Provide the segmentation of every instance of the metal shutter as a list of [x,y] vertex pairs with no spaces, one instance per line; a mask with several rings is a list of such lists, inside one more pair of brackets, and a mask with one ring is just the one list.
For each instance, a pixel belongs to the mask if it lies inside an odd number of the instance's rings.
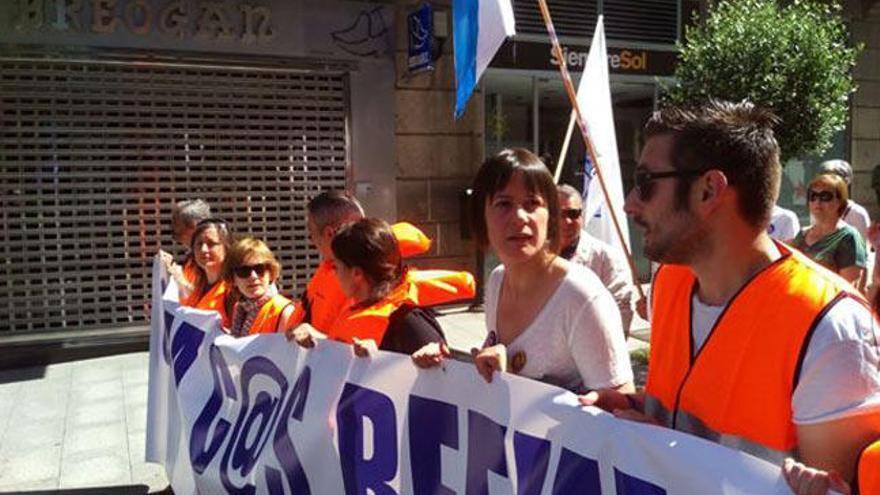
[[171,248],[170,209],[180,199],[203,198],[210,202],[216,215],[228,220],[237,234],[252,234],[268,242],[284,268],[280,284],[285,291],[299,290],[318,262],[317,253],[310,247],[306,230],[305,203],[321,189],[346,187],[348,91],[346,73],[216,64],[144,63],[118,60],[0,57],[0,331],[39,331],[144,325],[150,292],[152,256],[159,246]]
[[[679,0],[547,0],[557,33],[561,36],[592,38],[598,12],[602,12],[605,17],[606,35],[608,39],[617,40],[674,44],[678,37],[678,19]],[[518,33],[546,35],[546,29],[537,3],[533,0],[514,0],[514,11]]]

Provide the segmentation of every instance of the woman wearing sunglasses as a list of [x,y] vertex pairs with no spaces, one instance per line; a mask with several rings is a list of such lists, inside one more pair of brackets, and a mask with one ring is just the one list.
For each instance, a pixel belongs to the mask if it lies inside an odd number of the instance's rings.
[[812,259],[840,275],[855,286],[861,289],[864,270],[866,265],[866,250],[865,243],[858,231],[843,221],[842,216],[847,206],[848,192],[845,180],[834,174],[819,174],[808,185],[807,198],[812,221],[811,225],[800,232],[792,244]]
[[[559,201],[553,177],[538,157],[524,149],[505,149],[482,164],[473,183],[474,196],[471,205],[471,220],[476,239],[483,248],[491,246],[503,264],[491,273],[486,290],[486,323],[489,334],[481,350],[473,350],[477,371],[489,382],[496,371],[508,371],[578,392],[588,389],[610,388],[632,393],[633,375],[618,308],[612,296],[592,271],[559,257],[560,231]],[[418,365],[429,365],[434,355],[413,356]]]
[[192,235],[192,241],[191,250],[193,254],[196,266],[195,275],[191,290],[182,289],[180,295],[180,303],[185,306],[201,309],[219,311],[223,326],[228,327],[230,323],[226,306],[226,297],[229,287],[228,282],[223,279],[223,268],[226,257],[233,241],[232,235],[224,221],[213,218],[209,218],[198,223]]
[[281,271],[281,266],[267,245],[262,241],[248,236],[236,242],[232,247],[226,259],[224,270],[224,279],[230,283],[231,290],[226,305],[231,317],[229,333],[237,337],[262,333],[285,332],[301,319],[294,302],[279,294],[275,285]]
[[[407,270],[403,264],[399,244],[390,226],[381,219],[365,218],[341,227],[331,241],[332,260],[336,276],[343,291],[349,299],[326,333],[327,338],[353,344],[357,355],[364,356],[373,350],[378,349],[410,354],[431,343],[437,350],[445,348],[445,341],[440,325],[430,313],[419,307],[418,287],[407,275]],[[292,332],[292,338],[303,347],[314,347],[316,336],[323,336],[307,324],[302,324]]]

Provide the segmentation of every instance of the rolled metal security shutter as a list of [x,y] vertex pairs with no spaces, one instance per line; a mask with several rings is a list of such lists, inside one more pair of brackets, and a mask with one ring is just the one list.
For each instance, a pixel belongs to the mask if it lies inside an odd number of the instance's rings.
[[265,239],[285,268],[280,283],[284,291],[299,291],[317,263],[317,253],[310,247],[306,230],[305,204],[318,190],[346,187],[348,92],[346,72],[235,65],[97,60],[0,56],[0,325],[0,334],[137,326],[145,324],[150,293],[152,257],[160,245],[171,249],[170,210],[175,201],[200,197],[210,202],[217,216],[227,219],[235,232]]

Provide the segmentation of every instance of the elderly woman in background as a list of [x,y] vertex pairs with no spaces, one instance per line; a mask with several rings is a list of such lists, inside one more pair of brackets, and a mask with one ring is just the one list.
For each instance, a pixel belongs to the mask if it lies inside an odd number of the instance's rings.
[[847,207],[848,197],[846,182],[838,174],[818,174],[808,185],[807,198],[813,224],[801,231],[792,243],[794,247],[800,250],[810,258],[838,274],[858,288],[863,289],[867,253],[864,240],[857,230],[843,221],[842,216]]
[[196,269],[191,291],[181,287],[180,301],[182,305],[205,310],[215,310],[219,312],[224,327],[229,327],[230,321],[226,307],[226,298],[229,288],[229,282],[223,279],[223,269],[225,260],[233,241],[233,237],[226,223],[220,219],[210,218],[198,223],[192,235],[192,241],[191,250],[195,260]]
[[236,241],[227,255],[224,270],[224,278],[231,288],[225,303],[227,313],[232,315],[229,333],[237,337],[262,333],[285,332],[294,326],[302,316],[293,301],[279,294],[275,284],[281,272],[281,266],[267,245],[263,241],[250,237]]
[[[428,344],[433,344],[438,350],[445,341],[441,328],[430,312],[419,307],[417,288],[407,277],[398,241],[389,225],[381,219],[365,218],[345,225],[336,233],[331,242],[332,260],[336,276],[343,291],[349,299],[326,333],[326,337],[339,341],[354,344],[356,353],[363,356],[376,349],[410,354]],[[314,337],[322,335],[305,323],[293,331],[292,336],[302,347],[314,346]]]

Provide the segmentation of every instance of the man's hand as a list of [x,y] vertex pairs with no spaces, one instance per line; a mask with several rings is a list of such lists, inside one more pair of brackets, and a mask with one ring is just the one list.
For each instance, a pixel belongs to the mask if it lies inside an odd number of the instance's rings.
[[451,354],[446,344],[434,342],[425,345],[412,354],[411,357],[416,366],[423,368],[430,368],[438,365]]
[[647,302],[647,297],[642,297],[636,301],[636,312],[642,319],[646,320],[648,319]]
[[826,495],[831,489],[843,495],[851,495],[851,488],[836,471],[824,471],[819,469],[811,468],[791,458],[787,458],[783,463],[782,469],[784,478],[792,490],[797,495]]
[[507,357],[506,348],[502,343],[497,345],[486,347],[481,350],[473,349],[471,351],[478,372],[484,379],[487,383],[491,383],[493,373],[496,371],[502,372],[506,371],[507,365]]

